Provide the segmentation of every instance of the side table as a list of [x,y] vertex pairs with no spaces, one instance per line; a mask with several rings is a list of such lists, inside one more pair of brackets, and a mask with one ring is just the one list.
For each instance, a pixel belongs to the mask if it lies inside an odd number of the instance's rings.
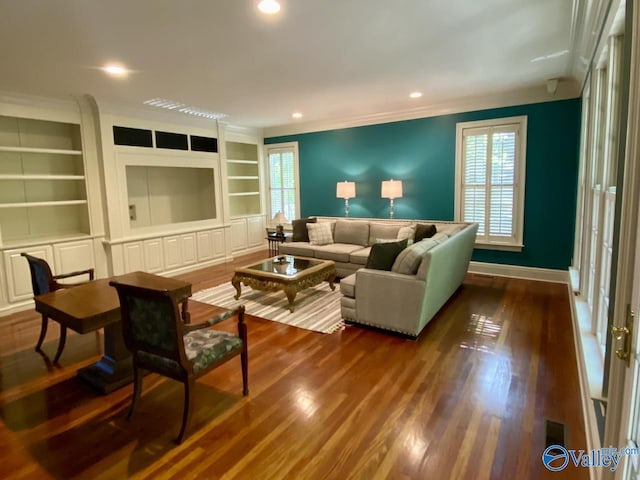
[[290,233],[284,233],[284,235],[278,235],[275,233],[269,233],[266,238],[268,240],[269,254],[270,256],[274,256],[278,255],[278,244],[285,242],[287,238],[291,237],[293,235]]

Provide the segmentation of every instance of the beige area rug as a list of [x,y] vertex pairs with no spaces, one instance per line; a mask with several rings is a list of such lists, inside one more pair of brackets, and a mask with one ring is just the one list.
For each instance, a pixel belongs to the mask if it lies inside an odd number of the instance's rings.
[[324,282],[316,287],[305,289],[297,294],[295,300],[295,310],[292,314],[288,308],[288,302],[284,292],[265,292],[252,289],[243,285],[240,300],[234,300],[235,288],[229,283],[195,293],[191,298],[200,302],[231,309],[240,304],[244,304],[246,313],[259,317],[297,327],[323,333],[332,333],[344,327],[344,323],[340,311],[340,298],[339,285],[331,292],[328,282]]

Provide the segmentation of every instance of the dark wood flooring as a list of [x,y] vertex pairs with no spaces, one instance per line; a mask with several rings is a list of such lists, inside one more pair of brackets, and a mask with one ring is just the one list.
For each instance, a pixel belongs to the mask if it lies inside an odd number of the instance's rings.
[[[44,356],[33,351],[39,329],[39,317],[31,310],[0,319],[0,478],[111,479],[135,478],[262,479],[588,479],[588,471],[571,466],[559,473],[548,472],[541,463],[546,418],[567,424],[567,447],[582,449],[586,447],[567,290],[566,285],[473,275],[468,275],[464,284],[415,342],[353,325],[328,336],[248,316],[250,395],[242,397],[239,357],[200,379],[195,392],[194,413],[188,437],[180,447],[172,443],[181,425],[182,385],[152,374],[144,378],[144,392],[133,420],[125,420],[132,392],[130,385],[103,397],[75,378],[76,369],[99,358],[102,340],[98,334],[70,334],[59,366],[49,363],[56,349],[57,324],[50,324]],[[230,280],[234,267],[266,256],[266,252],[180,276],[194,284],[194,291]],[[216,310],[193,301],[191,308],[193,322],[205,318]],[[234,327],[231,319],[224,328]]]

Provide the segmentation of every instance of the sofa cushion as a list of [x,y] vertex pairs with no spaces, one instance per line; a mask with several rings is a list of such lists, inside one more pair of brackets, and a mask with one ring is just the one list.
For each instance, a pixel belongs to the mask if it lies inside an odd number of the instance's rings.
[[309,236],[309,240],[312,245],[327,245],[333,243],[333,238],[331,224],[326,222],[322,222],[320,223],[308,223],[307,226]]
[[339,262],[348,263],[350,258],[351,253],[361,249],[361,247],[357,245],[337,243],[320,246],[313,246],[314,252],[314,257],[317,258],[327,260],[332,260],[335,262]]
[[371,247],[364,247],[366,248],[361,248],[355,251],[350,254],[350,263],[357,265],[366,265],[368,258],[370,253]]
[[340,290],[343,295],[351,298],[355,298],[356,274],[354,273],[340,280]]
[[337,243],[352,244],[364,246],[367,246],[369,235],[369,222],[354,221],[338,220],[335,225],[334,236],[334,241]]
[[278,250],[279,254],[282,254],[298,256],[313,257],[314,255],[313,246],[308,242],[285,242],[279,244],[279,248]]
[[407,239],[395,242],[373,244],[370,254],[366,264],[366,268],[380,270],[390,271],[397,256],[407,247]]
[[430,239],[424,239],[424,240],[414,243],[399,254],[394,263],[391,270],[397,273],[409,275],[414,275],[416,274],[421,263],[424,255],[427,251],[434,247],[437,243]]
[[385,224],[381,223],[371,222],[370,225],[368,245],[372,245],[379,242],[380,239],[388,239],[392,240],[397,239],[398,232],[403,225],[397,224]]
[[430,238],[434,236],[437,232],[436,226],[432,224],[420,224],[420,223],[416,225],[416,229],[414,237],[414,242],[418,242],[426,238]]
[[309,240],[307,225],[309,223],[316,223],[318,219],[314,218],[308,218],[302,219],[293,220],[292,225],[292,242],[308,242]]

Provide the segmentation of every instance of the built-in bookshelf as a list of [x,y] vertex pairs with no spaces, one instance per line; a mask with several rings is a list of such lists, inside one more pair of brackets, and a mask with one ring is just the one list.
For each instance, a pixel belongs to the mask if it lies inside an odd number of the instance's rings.
[[258,144],[226,141],[226,157],[229,204],[229,212],[231,217],[255,215],[262,213],[261,202],[261,188]]
[[80,125],[67,123],[5,116],[0,116],[0,244],[4,246],[20,245],[42,240],[85,236],[90,234],[89,218]]

